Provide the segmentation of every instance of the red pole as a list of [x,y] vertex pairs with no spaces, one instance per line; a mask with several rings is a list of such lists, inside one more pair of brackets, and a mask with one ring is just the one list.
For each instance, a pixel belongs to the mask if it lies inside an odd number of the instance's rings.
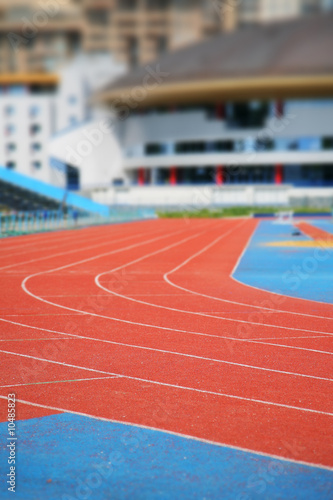
[[275,108],[277,117],[283,116],[284,114],[284,102],[280,100],[279,99],[276,103]]
[[215,180],[217,185],[222,185],[223,183],[223,167],[224,166],[220,165],[216,167],[216,173]]
[[140,168],[138,172],[138,185],[143,186],[145,183],[145,173],[144,168]]
[[283,167],[281,164],[277,164],[276,166],[275,164],[275,174],[274,176],[275,184],[281,184],[283,181]]
[[216,117],[219,119],[224,119],[225,115],[225,108],[223,103],[218,103],[216,106]]
[[177,183],[177,168],[173,166],[173,167],[170,168],[170,184],[172,185],[176,185]]

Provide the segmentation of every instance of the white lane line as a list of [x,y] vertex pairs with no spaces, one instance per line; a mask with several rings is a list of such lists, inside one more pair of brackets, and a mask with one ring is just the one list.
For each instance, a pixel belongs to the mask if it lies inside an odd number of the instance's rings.
[[36,385],[46,385],[58,383],[69,383],[74,382],[91,381],[108,379],[112,379],[119,378],[118,376],[106,376],[104,377],[96,377],[80,379],[65,380],[49,381],[39,382],[20,384],[14,384],[4,385],[0,386],[0,388],[7,388],[18,387]]
[[266,337],[258,338],[254,338],[251,340],[266,340],[264,339],[271,340],[290,339],[309,339],[322,338],[331,339],[331,338],[328,333],[325,335],[321,335],[315,336],[317,335],[309,336],[299,336],[291,337],[293,336],[281,337],[270,337],[264,338]]
[[[259,306],[247,303],[225,299],[195,291],[178,285],[169,279],[170,275],[176,272],[197,257],[204,253],[219,242],[223,238],[220,236],[208,245],[198,252],[197,252],[177,266],[170,271],[164,274],[163,278],[168,284],[176,288],[189,293],[195,295],[207,298],[221,302],[244,306],[251,308],[259,309],[260,311],[265,310],[271,313],[278,313],[289,314],[303,317],[310,317],[328,320],[333,320],[333,318],[322,316],[305,313],[301,313],[297,312],[278,309],[268,308],[270,307]],[[247,248],[248,242],[243,251],[235,266],[235,267],[230,276],[232,278],[239,283],[243,285],[243,283],[238,281],[232,276]],[[262,292],[271,293],[271,292],[265,290],[261,290]],[[280,295],[283,297],[287,300],[287,296]],[[250,288],[256,288],[255,286]],[[252,234],[250,238],[252,238]]]
[[[53,302],[48,301],[36,295],[32,294],[26,287],[25,283],[29,279],[35,275],[32,275],[25,278],[24,282],[22,283],[22,287],[28,294],[41,301],[60,308],[76,312],[81,314],[95,317],[99,317],[110,320],[132,325],[143,326],[147,328],[158,329],[168,331],[178,332],[204,336],[209,336],[217,338],[228,340],[246,342],[252,342],[251,340],[247,339],[240,339],[232,337],[225,337],[216,335],[206,334],[198,332],[194,332],[185,330],[166,327],[144,323],[130,321],[121,319],[114,317],[107,316],[99,314],[75,309],[65,306],[60,305]],[[253,343],[256,343],[291,349],[306,350],[306,351],[315,352],[326,354],[332,354],[328,352],[310,349],[285,345],[269,344],[266,342],[262,342],[256,341]],[[74,266],[82,261],[78,261],[66,266],[67,267]],[[101,256],[97,256],[94,258],[98,258]],[[325,333],[324,331],[319,333]],[[36,273],[39,274],[44,274],[42,273]]]
[[[266,323],[262,323],[226,317],[224,316],[218,316],[201,312],[185,310],[156,304],[141,300],[136,299],[130,296],[124,295],[111,290],[103,286],[100,282],[100,278],[105,275],[118,271],[154,255],[164,252],[167,248],[163,248],[154,253],[149,253],[139,259],[134,260],[110,270],[99,274],[95,278],[95,282],[98,287],[111,294],[129,301],[149,306],[154,308],[163,309],[186,314],[217,319],[230,322],[255,325],[261,327],[267,328],[265,327],[280,329],[295,331],[333,335],[331,332],[324,332],[316,330],[311,330],[303,328],[299,328],[283,326]],[[235,228],[222,235],[224,237],[234,231],[238,226]]]
[[168,234],[164,234],[160,236],[137,243],[118,249],[96,255],[95,256],[71,263],[66,265],[32,274],[28,276],[23,280],[22,284],[22,288],[30,295],[39,300],[43,301],[42,297],[35,296],[28,291],[25,287],[26,282],[33,277],[40,276],[40,275],[55,272],[88,262],[98,259],[102,257],[125,251],[154,242],[183,232],[183,230],[181,229]]
[[[102,315],[98,315],[96,316],[102,317]],[[45,300],[43,299],[42,299],[43,301]],[[41,274],[43,273],[38,273]],[[60,306],[63,307],[65,306]],[[68,267],[67,265],[66,267]],[[68,309],[67,307],[66,309]],[[275,345],[274,343],[273,345]],[[238,226],[237,225],[237,227],[238,227]],[[95,314],[94,313],[94,315],[95,315]],[[131,323],[132,323],[132,322],[131,321]],[[300,375],[301,375],[301,374],[300,373]]]
[[59,317],[66,316],[73,316],[75,317],[85,315],[85,313],[81,311],[77,311],[79,312],[71,313],[40,313],[24,314],[26,313],[20,314],[3,314],[3,316],[8,317],[25,317],[34,316],[32,317],[55,316]]
[[[44,341],[59,340],[63,340],[63,337],[54,337],[52,338],[46,338],[22,339],[0,339],[0,342],[17,342],[34,341]],[[72,337],[68,336],[68,340],[73,340]]]
[[[95,313],[82,312],[79,314],[52,314],[56,316],[81,316],[88,315],[95,316],[114,321],[138,326],[142,326],[158,330],[162,330],[171,332],[184,333],[191,335],[206,337],[210,337],[226,341],[251,343],[265,345],[286,349],[290,349],[299,350],[318,353],[328,355],[332,355],[331,351],[323,351],[321,350],[302,347],[291,346],[287,344],[279,344],[249,339],[243,339],[218,335],[210,334],[188,330],[178,329],[136,322],[95,314]],[[0,318],[1,321],[20,326],[44,331],[54,333],[58,333],[62,335],[73,335],[73,334],[42,328],[12,321],[4,318]],[[107,342],[106,340],[98,339],[91,337],[81,337],[84,339],[89,339],[103,342]],[[21,316],[22,315],[8,315],[9,316]],[[62,308],[67,306],[58,306]],[[53,316],[51,314],[46,316]]]
[[[96,342],[102,342],[106,344],[116,345],[124,347],[146,351],[150,351],[165,354],[193,359],[197,359],[201,361],[207,361],[211,363],[215,363],[222,364],[244,368],[267,372],[271,372],[291,376],[307,378],[321,380],[331,382],[333,381],[333,379],[329,378],[289,371],[263,367],[220,359],[202,356],[175,351],[144,346],[102,339],[97,339],[93,337],[89,337],[73,334],[67,334],[60,332],[53,332],[62,335],[68,335],[63,339],[68,340],[69,339],[73,340],[77,339],[82,340],[86,340]],[[62,340],[61,337],[49,340]]]
[[[39,408],[47,409],[61,413],[65,413],[79,416],[89,418],[100,421],[119,424],[126,426],[134,427],[142,429],[155,431],[158,432],[204,443],[224,448],[228,448],[239,451],[248,453],[252,453],[259,456],[270,458],[285,462],[332,471],[333,467],[323,465],[284,457],[277,455],[271,454],[229,444],[214,441],[185,434],[178,433],[173,431],[167,430],[126,421],[112,419],[99,416],[62,408],[42,404],[20,399],[16,399],[17,402]],[[7,400],[7,396],[0,396],[0,399],[4,399]]]
[[[224,364],[228,364],[256,370],[260,370],[281,373],[287,375],[297,376],[322,380],[332,382],[332,379],[294,372],[290,372],[261,367],[254,365],[250,365],[228,361],[191,354],[175,351],[170,351],[163,349],[159,349],[152,347],[148,347],[135,344],[131,344],[123,342],[119,342],[111,340],[99,339],[95,337],[90,337],[69,333],[61,332],[53,330],[48,330],[44,328],[14,323],[29,328],[46,331],[49,333],[56,333],[65,337],[63,337],[66,341],[70,338],[82,340],[87,340],[95,342],[101,342],[105,344],[119,345],[121,346],[130,348],[156,352],[160,352],[166,354],[170,354],[175,356],[179,356]],[[62,337],[53,340],[62,340]],[[325,354],[331,355],[331,353],[322,352]],[[266,344],[265,342],[261,342],[262,344]],[[274,346],[276,344],[268,344]],[[0,321],[7,321],[1,319]]]
[[69,364],[64,362],[55,361],[37,357],[29,355],[23,354],[18,353],[4,350],[0,350],[0,352],[6,354],[25,358],[37,360],[43,362],[45,362],[60,365],[65,367],[72,368],[80,370],[90,371],[95,373],[99,373],[109,375],[118,376],[120,377],[121,375],[114,373],[109,373],[111,372],[96,369],[83,367],[78,365]]
[[[103,243],[100,243],[86,247],[79,247],[72,250],[57,253],[38,258],[12,264],[0,267],[0,271],[3,270],[23,265],[50,259],[56,257],[70,254],[74,253],[76,254],[79,252],[101,247],[107,245],[113,245],[114,243],[118,243],[133,238],[140,236],[146,236],[146,234],[138,233],[132,235],[121,238]],[[160,230],[155,232],[161,232]],[[82,242],[76,242],[79,244]]]
[[333,413],[307,408],[290,405],[252,398],[213,391],[212,391],[185,386],[167,383],[154,380],[137,377],[111,372],[99,370],[72,365],[43,358],[1,350],[0,352],[7,354],[53,364],[95,372],[110,375],[124,379],[132,380],[165,387],[167,387],[194,392],[233,399],[271,406],[272,406],[310,413],[319,414],[329,416],[333,416]]

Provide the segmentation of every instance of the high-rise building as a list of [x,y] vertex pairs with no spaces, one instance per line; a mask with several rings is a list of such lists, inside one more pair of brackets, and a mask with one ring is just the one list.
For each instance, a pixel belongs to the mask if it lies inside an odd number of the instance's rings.
[[127,203],[178,206],[244,204],[302,204],[304,199],[331,205],[333,197],[333,141],[331,124],[333,115],[333,66],[330,54],[333,47],[332,26],[333,14],[321,15],[258,26],[251,25],[230,34],[224,34],[164,56],[154,63],[137,68],[113,83],[96,97],[117,112],[118,120],[113,128],[123,152],[123,185],[118,177],[114,186],[105,188],[105,198],[100,194],[94,199],[123,204]]
[[53,72],[64,62],[80,50],[90,53],[102,53],[111,52],[116,59],[132,66],[146,63],[156,58],[166,51],[176,49],[222,31],[230,31],[244,24],[278,21],[331,8],[333,2],[329,0],[191,0],[6,0],[1,0],[0,9],[0,72]]
[[73,180],[66,176],[66,171],[59,169],[57,163],[50,160],[50,153],[49,142],[60,134],[66,133],[81,126],[93,118],[89,106],[89,95],[109,80],[123,72],[123,67],[113,61],[111,57],[82,54],[66,65],[56,73],[6,74],[0,75],[0,167],[4,167],[34,179],[56,185],[73,187]]
[[306,15],[316,14],[332,8],[332,4],[331,0],[290,0],[286,1],[282,0],[244,0],[236,3],[238,4],[238,24],[260,23],[284,21],[290,19],[301,16]]
[[22,73],[53,72],[73,55],[77,52],[81,44],[82,32],[82,18],[80,6],[73,0],[64,1],[48,0],[41,2],[34,0],[1,0],[0,7],[0,73]]

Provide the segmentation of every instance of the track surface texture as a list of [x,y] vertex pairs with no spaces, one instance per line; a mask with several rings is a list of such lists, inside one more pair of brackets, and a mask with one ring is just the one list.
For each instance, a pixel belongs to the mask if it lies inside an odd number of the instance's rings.
[[[332,222],[295,221],[293,226],[251,219],[217,220],[169,220],[165,219],[5,239],[0,242],[1,303],[0,308],[0,372],[1,498],[10,498],[4,478],[9,470],[7,440],[7,395],[15,392],[17,425],[17,470],[16,499],[172,499],[333,498],[332,479],[333,455],[332,439],[333,255]],[[297,227],[301,235],[293,236]]]

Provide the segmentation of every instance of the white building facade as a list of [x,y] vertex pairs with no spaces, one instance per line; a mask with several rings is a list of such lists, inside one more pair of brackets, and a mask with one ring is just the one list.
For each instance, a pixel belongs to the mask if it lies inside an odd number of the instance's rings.
[[[93,92],[106,82],[122,73],[124,69],[123,65],[115,64],[110,56],[96,55],[81,56],[64,67],[57,75],[53,74],[4,75],[0,76],[0,111],[2,132],[0,136],[0,166],[5,168],[14,170],[21,174],[59,187],[80,188],[80,185],[74,186],[68,178],[68,170],[66,162],[62,162],[60,151],[63,144],[68,145],[67,135],[83,126],[91,126],[93,118],[89,100]],[[97,164],[97,159],[92,161]],[[52,147],[55,142],[56,148]]]

